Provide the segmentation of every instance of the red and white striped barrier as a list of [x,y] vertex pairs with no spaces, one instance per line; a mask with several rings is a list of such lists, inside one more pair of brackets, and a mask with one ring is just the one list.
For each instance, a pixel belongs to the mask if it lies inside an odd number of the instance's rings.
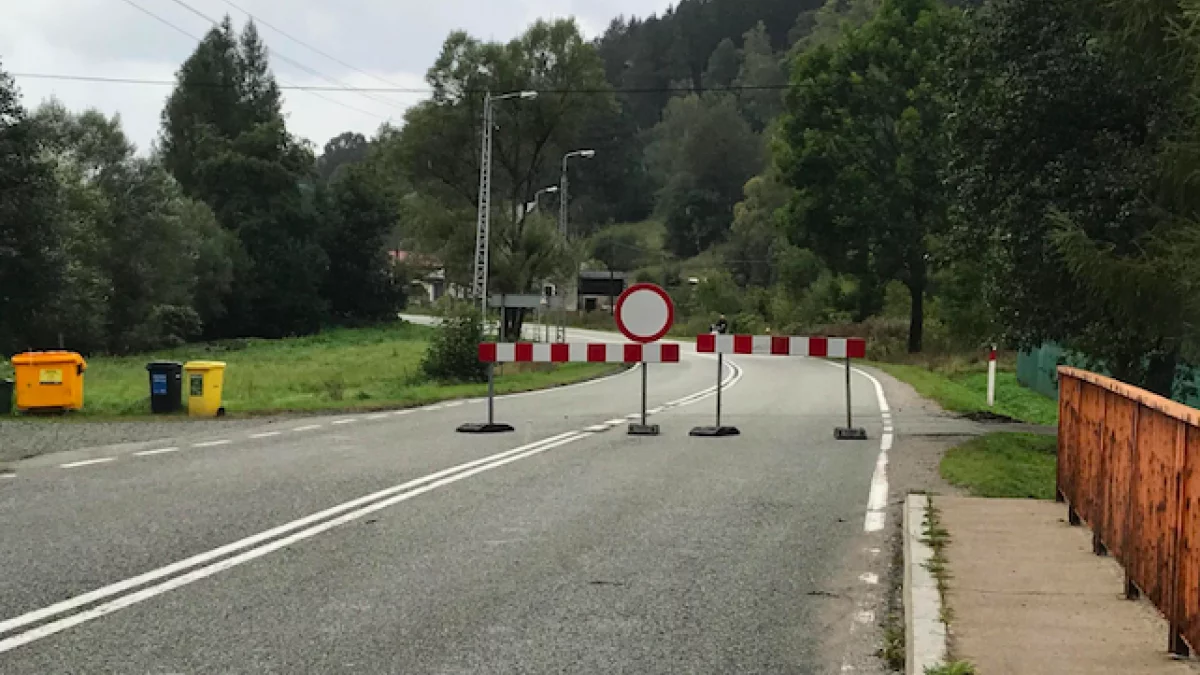
[[701,353],[717,354],[803,356],[838,358],[866,358],[866,341],[861,338],[838,338],[704,334],[697,337],[697,351]]
[[479,358],[481,363],[571,363],[576,362],[599,363],[678,363],[680,359],[680,345],[659,343],[642,344],[574,343],[480,343],[478,350]]

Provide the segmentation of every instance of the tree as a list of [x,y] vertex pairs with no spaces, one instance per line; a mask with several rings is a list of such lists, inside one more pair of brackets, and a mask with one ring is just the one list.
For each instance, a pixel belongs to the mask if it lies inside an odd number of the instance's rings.
[[732,86],[737,78],[742,67],[742,58],[737,47],[731,39],[725,38],[716,47],[709,59],[704,78],[706,88],[720,87],[725,88]]
[[966,219],[956,233],[958,242],[991,241],[996,260],[988,271],[987,297],[1015,345],[1033,346],[1050,339],[1091,356],[1119,378],[1168,396],[1195,311],[1185,257],[1195,253],[1196,212],[1197,118],[1192,100],[1198,41],[1176,3],[1089,3],[1076,0],[998,0],[976,12],[955,64],[960,87],[954,108],[955,182]]
[[395,284],[385,244],[396,223],[395,205],[388,191],[388,184],[374,166],[361,164],[347,167],[344,177],[329,188],[322,246],[329,259],[329,268],[321,294],[329,304],[329,311],[334,320],[341,323],[364,321],[377,322],[393,318],[400,305],[402,289]]
[[693,256],[726,239],[731,225],[734,205],[739,201],[744,183],[763,167],[763,143],[740,115],[734,98],[726,94],[710,94],[702,97],[694,95],[672,101],[662,122],[653,131],[653,141],[647,148],[647,161],[654,176],[662,187],[658,195],[658,209],[668,227],[668,247],[679,256]]
[[759,22],[756,27],[744,34],[743,60],[734,85],[746,89],[740,93],[740,101],[743,113],[754,130],[761,132],[781,113],[783,100],[783,87],[788,82],[779,58],[774,52],[765,24]]
[[862,27],[848,33],[836,47],[819,46],[799,57],[777,148],[777,160],[785,183],[798,191],[791,204],[788,224],[793,243],[813,250],[836,274],[853,274],[866,289],[880,289],[887,280],[901,281],[910,291],[912,306],[908,346],[911,353],[922,350],[925,295],[929,277],[928,244],[946,225],[948,198],[941,178],[946,155],[942,128],[945,112],[939,85],[943,79],[938,60],[955,26],[954,16],[933,0],[884,0],[876,16]]
[[589,246],[591,258],[603,263],[606,269],[616,272],[631,272],[639,268],[644,262],[646,250],[641,237],[635,232],[628,228],[604,230],[596,234],[592,239]]
[[777,283],[781,259],[789,254],[787,249],[791,248],[782,220],[778,216],[778,211],[786,206],[792,195],[790,190],[781,184],[778,175],[770,170],[764,175],[755,177],[746,183],[744,190],[745,199],[734,207],[734,217],[730,239],[724,250],[725,261],[740,287],[752,286],[767,287]]
[[308,147],[288,133],[282,112],[280,92],[269,67],[267,51],[251,21],[237,38],[228,19],[210,32],[180,69],[177,85],[165,108],[161,143],[164,162],[188,195],[205,201],[225,229],[236,234],[246,255],[238,259],[233,287],[224,304],[227,312],[218,332],[224,335],[253,335],[275,337],[314,332],[319,328],[324,305],[320,292],[328,261],[319,245],[320,230],[310,186],[315,161]]
[[362,134],[354,132],[344,132],[326,143],[321,156],[317,160],[317,173],[321,183],[328,183],[335,179],[340,167],[362,163],[367,157],[370,150],[370,144]]
[[0,69],[0,318],[0,350],[10,353],[29,348],[56,347],[54,317],[49,311],[63,287],[65,266],[60,216],[61,194],[51,165],[41,158],[35,126],[29,122],[12,79]]

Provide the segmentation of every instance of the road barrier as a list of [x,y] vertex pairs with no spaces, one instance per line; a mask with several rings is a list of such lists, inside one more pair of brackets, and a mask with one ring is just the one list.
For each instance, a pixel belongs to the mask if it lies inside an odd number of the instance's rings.
[[1169,621],[1168,649],[1175,654],[1188,655],[1190,646],[1200,644],[1200,518],[1200,411],[1104,376],[1074,368],[1060,367],[1057,499],[1068,504],[1068,520],[1074,526],[1086,521],[1093,531],[1093,548],[1098,555],[1111,554],[1126,570],[1126,596],[1132,600],[1144,593]]
[[842,440],[865,440],[867,436],[865,429],[853,427],[851,393],[851,359],[866,357],[866,340],[859,338],[795,337],[787,336],[725,335],[712,333],[699,335],[696,341],[698,353],[717,354],[716,425],[711,427],[697,427],[690,432],[693,437],[722,437],[740,435],[738,428],[721,424],[723,360],[725,354],[742,355],[806,356],[844,359],[847,427],[835,429],[835,438]]
[[659,435],[659,426],[647,424],[647,400],[648,364],[663,363],[678,363],[680,359],[680,345],[667,343],[637,344],[586,343],[481,343],[478,347],[479,360],[487,365],[488,388],[487,409],[487,422],[462,424],[457,432],[478,434],[511,432],[515,429],[509,424],[495,422],[494,409],[494,365],[500,363],[601,363],[640,364],[642,371],[642,391],[641,424],[633,424],[628,428],[631,435]]

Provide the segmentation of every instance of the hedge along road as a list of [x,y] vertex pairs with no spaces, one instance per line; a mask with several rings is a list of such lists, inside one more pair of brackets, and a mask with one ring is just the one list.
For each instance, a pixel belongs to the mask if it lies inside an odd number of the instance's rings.
[[[9,573],[0,580],[0,669],[5,672],[128,671],[428,672],[432,671],[517,672],[628,670],[642,672],[741,672],[819,669],[823,626],[819,597],[804,594],[829,576],[858,537],[879,443],[835,444],[831,433],[840,416],[840,375],[814,361],[737,359],[728,371],[727,414],[746,434],[732,442],[688,439],[687,429],[710,421],[715,362],[686,352],[684,363],[652,367],[650,402],[665,430],[658,439],[629,439],[619,422],[636,409],[638,378],[625,375],[585,386],[498,401],[498,416],[519,428],[516,435],[479,438],[456,435],[453,427],[482,413],[479,403],[335,425],[73,469],[36,472],[0,487],[0,562]],[[878,438],[879,420],[870,383],[863,379],[855,393]]]

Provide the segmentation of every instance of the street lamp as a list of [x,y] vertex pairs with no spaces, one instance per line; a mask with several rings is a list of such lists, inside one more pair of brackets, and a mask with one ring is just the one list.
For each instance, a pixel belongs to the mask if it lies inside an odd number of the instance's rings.
[[569,205],[569,187],[568,164],[569,160],[575,158],[593,159],[597,151],[588,149],[570,152],[563,156],[559,191],[560,195],[560,233],[565,239],[568,235]]
[[544,194],[553,194],[559,192],[559,186],[550,186],[537,191],[534,196],[532,204],[527,208],[527,213],[532,213],[536,211],[539,205],[540,197]]
[[486,317],[488,300],[487,294],[489,261],[491,188],[493,132],[495,126],[493,102],[513,99],[532,100],[538,98],[538,91],[517,91],[493,97],[490,92],[485,95],[483,117],[483,125],[476,248],[474,262],[474,274],[473,293],[481,304],[482,315]]

